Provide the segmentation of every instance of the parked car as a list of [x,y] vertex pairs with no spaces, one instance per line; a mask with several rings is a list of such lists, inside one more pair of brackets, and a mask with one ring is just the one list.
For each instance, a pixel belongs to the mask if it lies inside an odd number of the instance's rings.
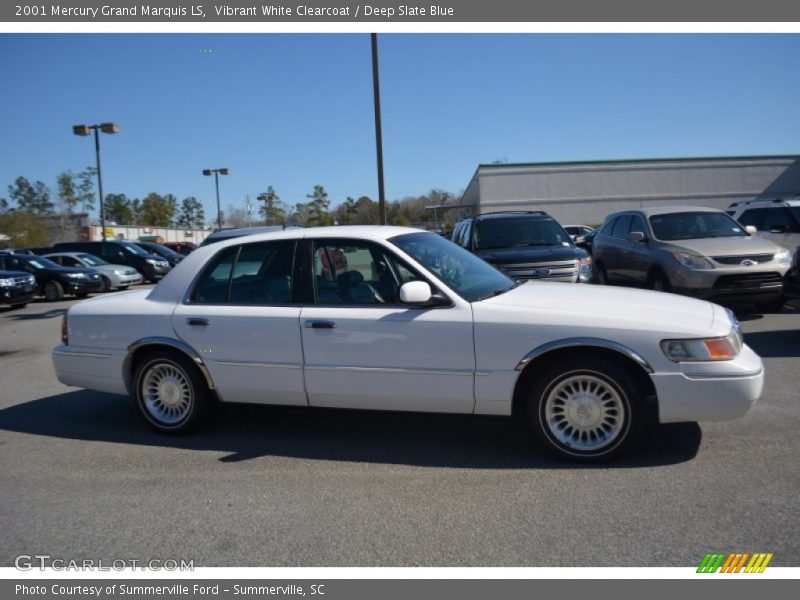
[[262,226],[235,228],[226,228],[218,229],[213,232],[201,242],[200,247],[202,247],[222,241],[244,236],[265,233],[276,232],[301,227],[297,225],[285,225]]
[[180,254],[169,248],[159,243],[151,242],[133,242],[145,251],[153,255],[156,255],[169,262],[170,266],[174,267],[176,265],[184,258],[184,255]]
[[185,256],[197,249],[197,244],[190,242],[163,242],[162,245],[176,252]]
[[[4,268],[0,268],[0,306],[10,306],[15,308],[19,308],[23,307],[33,300],[36,289],[36,282],[35,277],[27,272],[20,270],[8,270]],[[3,261],[3,254],[0,252],[0,261]]]
[[577,248],[569,235],[554,218],[541,211],[528,212],[511,212],[487,213],[465,219],[455,225],[452,236],[452,241],[464,248],[473,252],[514,279],[540,279],[567,282],[589,281],[591,276],[591,259],[585,250]]
[[761,311],[778,311],[783,303],[782,277],[790,266],[791,252],[753,235],[724,212],[712,208],[679,206],[624,211],[609,215],[593,242],[593,254],[598,283],[645,286],[658,291],[669,291],[722,302],[754,302]]
[[788,248],[795,248],[800,245],[800,196],[791,196],[793,197],[770,199],[760,199],[732,204],[726,212],[744,226],[753,226],[757,231],[759,236],[769,240],[777,245]]
[[102,291],[102,282],[99,274],[92,269],[64,267],[53,262],[46,258],[32,254],[0,254],[0,269],[6,270],[23,271],[33,275],[36,281],[36,294],[44,296],[47,301],[57,301],[63,299],[65,294],[72,295],[82,298],[94,292]]
[[91,254],[75,252],[63,252],[43,255],[57,264],[64,266],[95,269],[100,275],[103,285],[102,291],[107,292],[114,288],[125,291],[130,285],[142,284],[143,276],[135,269],[125,265],[111,264]]
[[160,433],[178,433],[197,427],[215,399],[225,402],[359,409],[500,415],[519,418],[547,447],[561,457],[586,461],[601,461],[630,450],[650,415],[662,422],[733,419],[744,415],[761,394],[764,376],[761,359],[745,344],[733,313],[711,303],[675,295],[617,288],[594,287],[588,301],[585,288],[538,281],[516,282],[471,253],[435,234],[404,227],[350,226],[290,230],[228,240],[194,251],[155,289],[128,291],[74,304],[64,316],[62,343],[52,353],[57,378],[64,384],[132,396],[145,420]]
[[52,252],[77,252],[95,255],[112,264],[119,264],[132,267],[142,274],[147,281],[156,282],[162,278],[170,271],[171,267],[168,261],[157,255],[150,254],[135,244],[127,241],[117,240],[109,240],[105,241],[92,241],[64,242],[55,244]]
[[564,225],[563,227],[567,232],[570,236],[573,241],[577,243],[578,241],[583,239],[586,235],[594,231],[594,228],[584,225]]
[[585,250],[590,256],[593,254],[593,243],[596,236],[599,230],[599,227],[586,234],[576,242],[576,246],[580,248]]
[[793,260],[790,268],[784,277],[784,302],[788,305],[800,308],[800,246],[795,250]]

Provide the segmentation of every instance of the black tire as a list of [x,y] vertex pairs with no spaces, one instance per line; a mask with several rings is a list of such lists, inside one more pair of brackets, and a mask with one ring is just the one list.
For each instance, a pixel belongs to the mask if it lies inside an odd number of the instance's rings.
[[[170,434],[178,434],[190,432],[200,424],[210,404],[210,391],[196,365],[188,357],[177,351],[159,350],[148,354],[139,361],[134,372],[134,397],[142,415],[150,426],[161,433]],[[166,380],[170,380],[166,385],[166,389],[161,390],[159,384]],[[151,386],[152,393],[147,393],[146,386]],[[165,397],[160,398],[162,391]]]
[[768,302],[761,303],[757,303],[756,306],[757,311],[761,313],[777,313],[781,311],[783,307],[784,303],[784,299],[782,296],[778,298]]
[[89,295],[90,294],[86,292],[82,292],[80,293],[76,293],[75,296],[80,299],[84,299],[88,297]]
[[644,392],[637,373],[621,362],[603,357],[593,358],[588,356],[551,362],[538,373],[529,391],[526,420],[537,437],[550,452],[563,459],[576,462],[595,463],[608,461],[623,455],[637,442],[645,425]]
[[123,286],[118,286],[117,290],[122,291],[126,290],[130,287],[127,285],[121,285]]
[[104,292],[110,292],[112,288],[111,281],[105,276],[101,276],[103,286],[101,291]]
[[654,270],[648,278],[648,288],[654,291],[668,292],[672,289],[668,278],[661,270]]
[[64,291],[62,285],[58,282],[54,280],[48,280],[43,287],[43,295],[47,301],[53,302],[62,300],[64,296]]
[[19,304],[10,305],[12,310],[21,309],[27,306],[28,303],[21,303]]
[[608,280],[607,273],[602,263],[597,263],[595,266],[595,282],[599,285],[609,285]]

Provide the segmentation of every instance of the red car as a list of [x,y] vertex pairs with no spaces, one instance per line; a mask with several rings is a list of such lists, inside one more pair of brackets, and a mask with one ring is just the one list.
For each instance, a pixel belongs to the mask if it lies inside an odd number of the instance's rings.
[[163,242],[162,245],[178,253],[183,255],[187,255],[197,249],[197,244],[190,242]]

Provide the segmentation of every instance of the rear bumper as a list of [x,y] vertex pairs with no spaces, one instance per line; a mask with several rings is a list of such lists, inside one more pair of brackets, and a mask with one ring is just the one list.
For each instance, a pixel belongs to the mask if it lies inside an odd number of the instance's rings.
[[127,394],[127,390],[123,376],[123,364],[128,351],[75,347],[61,344],[52,350],[52,358],[54,367],[58,380],[66,385],[118,394]]
[[739,356],[735,360],[716,363],[681,363],[681,372],[651,374],[658,400],[658,415],[660,423],[707,421],[722,421],[736,419],[744,416],[761,396],[764,382],[764,371],[761,359],[748,346],[744,346]]

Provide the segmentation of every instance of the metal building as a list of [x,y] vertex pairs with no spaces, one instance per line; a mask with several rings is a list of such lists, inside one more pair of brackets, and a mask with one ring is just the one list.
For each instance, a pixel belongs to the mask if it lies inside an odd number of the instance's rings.
[[638,207],[670,205],[698,205],[725,209],[733,202],[765,197],[800,194],[800,155],[779,156],[718,157],[519,164],[480,164],[463,194],[460,204],[474,206],[477,213],[506,210],[545,210],[562,223],[600,224],[610,212]]

